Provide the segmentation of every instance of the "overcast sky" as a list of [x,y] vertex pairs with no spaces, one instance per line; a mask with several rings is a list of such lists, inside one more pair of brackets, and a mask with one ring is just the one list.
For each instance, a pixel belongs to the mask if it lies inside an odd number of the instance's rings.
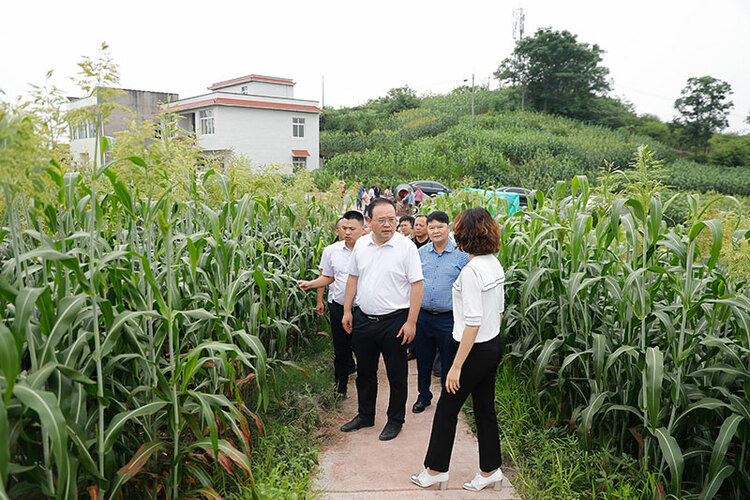
[[[603,61],[614,83],[612,95],[632,101],[638,113],[652,113],[667,121],[674,117],[673,104],[689,77],[708,75],[730,82],[733,90],[729,129],[748,132],[750,127],[742,122],[750,111],[750,0],[633,0],[623,1],[581,0],[455,0],[450,2],[405,0],[355,1],[193,1],[130,0],[126,2],[3,0],[0,28],[0,87],[8,100],[27,93],[29,83],[42,83],[47,70],[54,70],[53,83],[73,95],[79,95],[70,79],[83,55],[95,56],[101,42],[106,40],[121,71],[121,87],[178,93],[182,98],[204,93],[211,83],[253,73],[294,78],[296,97],[321,100],[321,79],[325,78],[325,105],[338,107],[355,105],[385,94],[391,88],[407,84],[421,93],[446,93],[475,74],[477,83],[486,83],[501,61],[513,51],[513,10],[523,7],[527,37],[542,26],[573,32],[580,42],[597,44],[606,51]],[[492,78],[491,89],[499,84]]]

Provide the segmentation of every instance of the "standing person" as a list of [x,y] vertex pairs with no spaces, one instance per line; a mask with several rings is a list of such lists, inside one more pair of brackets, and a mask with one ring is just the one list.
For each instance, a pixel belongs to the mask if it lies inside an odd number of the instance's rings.
[[369,205],[372,199],[370,195],[368,190],[363,190],[362,198],[363,206],[363,211],[366,212]]
[[377,198],[375,189],[375,185],[372,185],[369,190],[368,193],[370,197],[371,202],[372,201],[376,198]]
[[422,304],[417,323],[417,334],[415,340],[418,376],[418,397],[412,408],[412,413],[420,413],[431,404],[432,394],[430,390],[431,377],[436,351],[440,353],[441,367],[441,386],[445,385],[447,373],[453,361],[457,347],[452,335],[454,326],[452,294],[451,289],[459,274],[469,261],[469,255],[458,249],[448,236],[450,231],[448,214],[441,211],[433,211],[426,218],[431,242],[419,249],[424,279]]
[[398,232],[410,239],[412,239],[415,220],[412,216],[406,215],[399,218]]
[[304,290],[315,288],[321,290],[326,286],[330,285],[328,300],[332,338],[334,350],[334,374],[336,382],[336,392],[346,398],[349,374],[355,370],[351,337],[344,329],[342,323],[349,261],[356,242],[363,234],[364,216],[356,211],[348,211],[343,216],[339,225],[339,232],[342,240],[326,247],[323,252],[320,266],[321,270],[320,278],[310,281],[299,281],[298,286]]
[[[416,323],[422,298],[422,268],[416,248],[409,240],[396,232],[397,220],[393,203],[384,199],[377,199],[370,204],[368,221],[372,229],[370,234],[361,238],[356,245],[350,259],[344,306],[343,325],[346,331],[352,333],[352,341],[357,360],[358,415],[341,427],[342,431],[349,432],[374,425],[377,391],[377,373],[379,357],[383,355],[390,391],[386,424],[378,438],[384,441],[396,438],[404,424],[406,408],[408,364],[406,356],[406,344],[412,342],[416,331]],[[351,312],[355,297],[359,308]]]
[[384,197],[387,199],[391,201],[393,201],[394,196],[393,198],[392,186],[388,185],[390,186],[387,186],[384,192]]
[[379,181],[374,187],[374,193],[376,198],[382,197],[381,196],[381,184]]
[[[325,286],[321,286],[323,287],[317,288],[316,312],[318,316],[323,316],[325,312],[324,295]],[[341,228],[343,217],[340,217],[336,222],[334,231],[335,237],[334,243],[339,242],[344,240],[344,233]],[[319,271],[320,271],[319,276],[322,274],[322,262]]]
[[448,472],[455,435],[458,414],[467,397],[471,394],[477,430],[480,472],[470,481],[463,483],[463,489],[478,491],[489,485],[502,486],[501,455],[497,418],[494,404],[496,372],[502,356],[502,343],[500,329],[504,307],[504,271],[494,254],[500,250],[499,226],[485,208],[472,208],[461,212],[454,222],[454,235],[458,248],[468,253],[471,259],[452,286],[453,313],[454,319],[453,338],[459,345],[436,408],[428,449],[424,461],[425,470],[411,476],[411,480],[421,488],[437,484],[444,488],[449,478]]
[[413,241],[417,247],[419,249],[430,242],[430,238],[428,234],[427,221],[427,216],[423,215],[417,215],[414,219],[413,231],[412,238],[413,236]]
[[407,205],[409,209],[409,213],[413,213],[413,211],[415,203],[415,197],[412,188],[408,188],[408,193],[405,199]]
[[360,185],[358,189],[357,202],[357,209],[361,211],[362,210],[364,209],[363,200],[363,195],[366,191],[363,185]]
[[424,193],[420,185],[418,185],[414,194],[414,197],[416,206],[419,206],[420,204],[424,199]]

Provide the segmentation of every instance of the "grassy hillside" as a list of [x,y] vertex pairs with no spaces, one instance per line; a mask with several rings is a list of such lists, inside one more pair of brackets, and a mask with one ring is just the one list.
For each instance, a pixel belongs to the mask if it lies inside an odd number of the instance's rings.
[[638,146],[646,144],[665,165],[665,182],[679,190],[694,191],[712,191],[736,195],[750,195],[750,168],[709,165],[675,157],[670,147],[650,136],[634,133],[632,127],[610,128],[541,113],[518,110],[519,104],[514,94],[505,90],[489,91],[481,90],[475,96],[476,118],[471,118],[470,94],[462,93],[418,99],[418,106],[389,115],[374,105],[327,112],[321,137],[321,152],[326,157],[324,170],[316,174],[322,180],[338,178],[353,182],[394,184],[418,179],[435,179],[452,186],[460,185],[491,186],[511,185],[535,189],[549,189],[559,180],[564,180],[583,173],[595,183],[601,169],[626,169]]

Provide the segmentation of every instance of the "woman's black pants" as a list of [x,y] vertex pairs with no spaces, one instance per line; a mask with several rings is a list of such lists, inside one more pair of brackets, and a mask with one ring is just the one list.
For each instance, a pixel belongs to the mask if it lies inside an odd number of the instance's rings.
[[502,355],[502,341],[499,335],[486,342],[474,344],[463,365],[459,382],[461,388],[455,393],[450,393],[443,387],[434,417],[429,444],[424,463],[425,467],[440,472],[448,472],[454,442],[458,415],[468,396],[472,396],[474,414],[477,430],[480,471],[490,472],[500,467],[502,462],[498,426],[494,403],[496,374]]

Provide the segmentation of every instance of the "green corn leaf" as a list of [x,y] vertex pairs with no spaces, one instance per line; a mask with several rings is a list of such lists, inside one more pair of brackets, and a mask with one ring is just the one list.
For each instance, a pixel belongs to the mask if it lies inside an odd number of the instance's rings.
[[15,383],[20,370],[20,362],[19,351],[14,338],[11,332],[4,324],[0,323],[0,371],[5,378],[6,389],[3,399],[6,405],[10,400]]
[[6,406],[2,398],[0,398],[0,441],[5,444],[0,445],[0,495],[2,494],[4,485],[7,481],[8,477],[8,466],[10,462],[9,429],[9,421],[6,409]]
[[105,442],[104,440],[105,453],[109,453],[114,445],[116,440],[124,425],[130,420],[147,415],[151,415],[162,409],[167,405],[167,401],[156,401],[132,410],[119,413],[113,417],[105,432]]
[[678,495],[682,490],[681,484],[684,467],[684,458],[681,450],[677,442],[665,427],[661,427],[654,430],[654,434],[658,440],[662,454],[670,469],[672,477],[671,483],[673,492]]
[[534,371],[534,376],[535,386],[537,387],[537,391],[540,389],[549,360],[554,352],[562,345],[563,341],[560,339],[548,339],[545,343],[536,361]]
[[650,423],[653,429],[657,427],[658,414],[661,409],[661,404],[662,384],[664,376],[663,353],[657,348],[653,347],[649,347],[646,351],[646,408]]
[[727,464],[722,466],[711,478],[704,486],[699,497],[700,500],[705,500],[714,499],[716,494],[724,481],[734,473],[735,467]]
[[730,443],[743,417],[737,414],[733,414],[725,419],[720,429],[719,434],[714,444],[711,459],[709,464],[708,477],[712,479],[718,472],[726,454]]
[[15,385],[13,394],[26,406],[36,412],[42,425],[47,431],[50,437],[57,473],[57,495],[61,498],[68,490],[68,485],[70,461],[67,449],[68,435],[64,417],[58,406],[56,398],[52,393],[28,387],[24,382],[20,382]]

